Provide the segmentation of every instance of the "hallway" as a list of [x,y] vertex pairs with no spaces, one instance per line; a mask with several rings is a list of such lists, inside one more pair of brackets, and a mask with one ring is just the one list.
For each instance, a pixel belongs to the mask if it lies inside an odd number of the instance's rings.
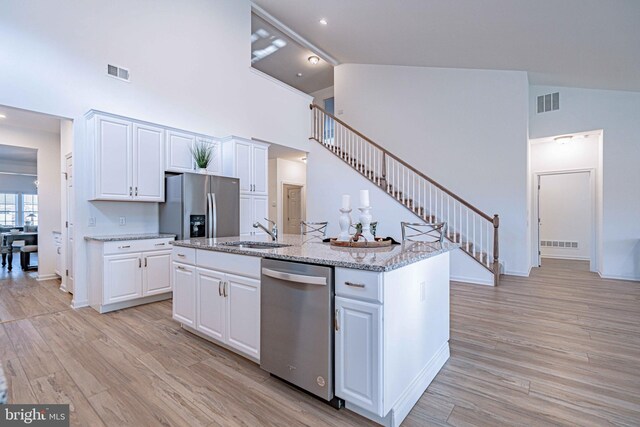
[[[89,308],[74,311],[69,308],[70,297],[57,289],[58,281],[38,282],[15,271],[9,280],[4,272],[0,284],[0,356],[10,383],[10,402],[72,402],[72,425],[243,425],[371,425],[367,420],[345,410],[337,411],[269,377],[257,365],[181,330],[171,318],[171,302],[161,302],[102,315]],[[640,356],[640,286],[635,282],[603,280],[589,270],[586,262],[548,259],[527,278],[505,276],[498,288],[451,283],[451,358],[402,425],[411,426],[440,425],[640,425],[640,375],[636,362]]]

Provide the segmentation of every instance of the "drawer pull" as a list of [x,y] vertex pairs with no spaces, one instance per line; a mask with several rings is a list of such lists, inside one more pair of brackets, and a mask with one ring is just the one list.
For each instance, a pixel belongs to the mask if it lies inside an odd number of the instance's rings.
[[163,246],[167,244],[165,243],[158,243],[154,244],[154,246]]
[[184,254],[179,253],[175,254],[179,257],[185,258],[183,257],[187,256]]
[[122,245],[124,246],[119,246],[118,249],[126,249],[132,247],[129,245]]
[[177,269],[183,271],[187,271],[187,269],[185,267],[181,266],[177,266]]
[[335,326],[335,330],[338,331],[340,330],[339,320],[339,316],[340,310],[338,309],[336,309],[334,319]]
[[345,285],[358,288],[365,288],[365,284],[363,283],[356,283],[347,281],[346,280]]

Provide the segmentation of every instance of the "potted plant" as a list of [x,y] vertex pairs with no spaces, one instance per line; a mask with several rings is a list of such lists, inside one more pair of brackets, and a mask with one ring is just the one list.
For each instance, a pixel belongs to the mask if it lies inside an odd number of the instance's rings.
[[202,141],[196,141],[193,145],[190,150],[195,162],[198,173],[206,173],[206,170],[210,163],[212,159],[213,155],[213,149],[212,145]]

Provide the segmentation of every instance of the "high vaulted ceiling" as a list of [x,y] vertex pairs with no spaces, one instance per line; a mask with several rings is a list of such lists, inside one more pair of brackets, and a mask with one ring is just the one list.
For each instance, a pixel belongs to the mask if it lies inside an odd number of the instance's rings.
[[[312,43],[329,53],[342,63],[386,64],[414,66],[514,70],[528,71],[531,84],[640,91],[640,0],[345,0],[255,0],[258,5]],[[326,18],[328,25],[319,24],[320,18]]]

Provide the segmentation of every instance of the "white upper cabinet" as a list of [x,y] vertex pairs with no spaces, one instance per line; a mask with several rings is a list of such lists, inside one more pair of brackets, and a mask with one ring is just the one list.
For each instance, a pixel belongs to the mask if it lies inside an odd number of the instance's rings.
[[194,172],[195,167],[191,150],[196,139],[195,135],[174,130],[166,130],[166,170],[174,172]]
[[253,145],[253,154],[252,158],[253,162],[253,192],[257,194],[267,195],[268,191],[268,147],[264,145]]
[[164,200],[164,131],[162,128],[141,124],[134,123],[133,128],[134,133],[133,144],[133,158],[134,164],[133,171],[134,173],[133,177],[134,197],[137,201],[147,201],[160,202]]
[[93,126],[88,128],[94,142],[95,162],[95,173],[94,200],[130,200],[133,194],[132,173],[132,122],[110,117],[97,116],[92,119]]
[[95,170],[92,200],[143,201],[160,202],[164,201],[164,176],[163,157],[164,138],[163,129],[121,118],[113,117],[109,115],[91,113],[88,119],[88,135],[92,144],[93,158]]
[[240,138],[233,136],[230,140],[223,142],[223,174],[239,178],[240,182],[240,192],[249,194],[267,195],[268,191],[268,144]]

